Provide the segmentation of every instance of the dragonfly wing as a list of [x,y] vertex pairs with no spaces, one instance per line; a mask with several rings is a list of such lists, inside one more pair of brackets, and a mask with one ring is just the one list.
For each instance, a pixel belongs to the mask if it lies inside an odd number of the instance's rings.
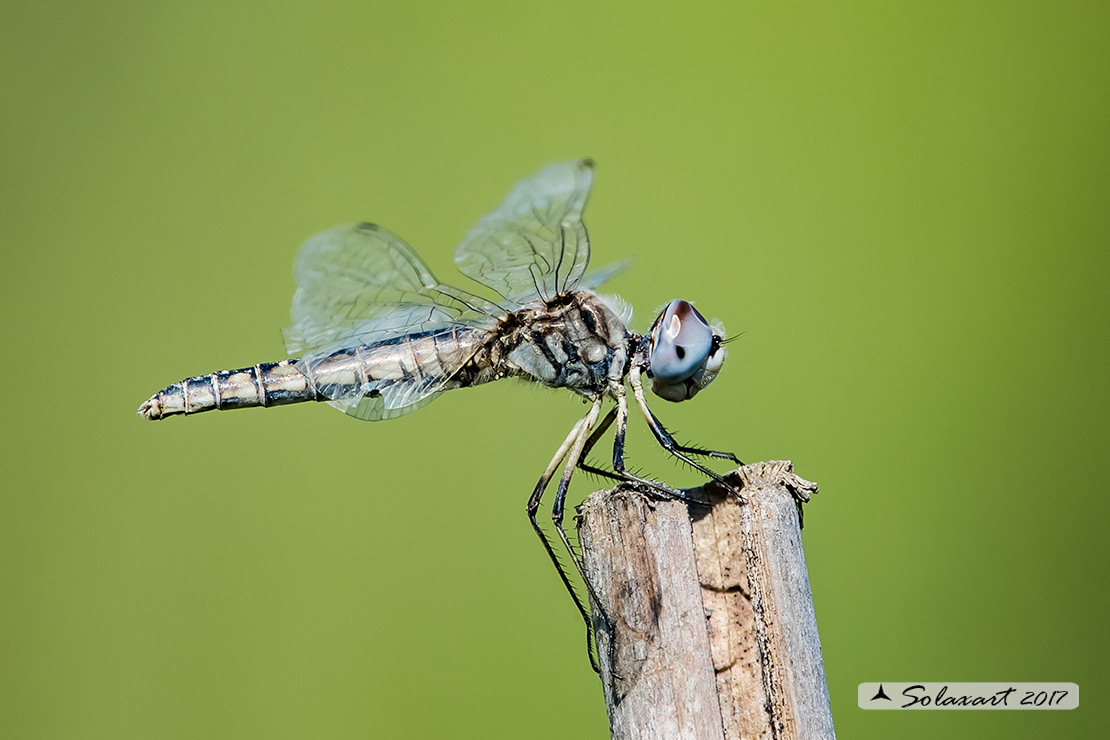
[[463,290],[440,283],[412,248],[395,234],[375,224],[362,223],[337,227],[309,239],[302,247],[294,264],[294,277],[298,285],[292,308],[292,326],[284,332],[289,353],[300,353],[368,343],[395,336],[449,326],[485,326],[494,322],[505,312],[496,304]]
[[[307,240],[295,261],[294,276],[298,286],[292,305],[292,325],[284,333],[289,353],[303,355],[297,362],[298,369],[312,377],[314,368],[323,360],[346,348],[372,344],[401,336],[455,326],[482,328],[492,326],[505,312],[496,304],[463,290],[439,282],[412,248],[398,236],[375,224],[364,223],[337,227]],[[430,402],[449,378],[417,376],[391,383],[389,388],[370,395],[371,388],[354,385],[325,385],[318,388],[332,405],[357,418],[371,420],[394,418]]]
[[455,253],[455,263],[463,274],[497,292],[511,309],[535,298],[549,299],[576,288],[589,262],[589,240],[582,218],[592,182],[594,166],[591,160],[583,160],[549,165],[538,173],[518,183],[497,210],[481,219],[467,234]]
[[392,383],[381,395],[372,395],[364,393],[343,397],[327,401],[330,405],[357,419],[369,421],[389,420],[415,411],[429,404],[441,394],[442,379],[428,379],[423,382],[409,381]]

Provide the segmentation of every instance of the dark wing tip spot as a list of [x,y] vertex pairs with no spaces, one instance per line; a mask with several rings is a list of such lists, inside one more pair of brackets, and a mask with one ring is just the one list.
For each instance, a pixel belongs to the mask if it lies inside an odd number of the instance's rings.
[[380,227],[376,224],[371,222],[360,222],[356,227],[357,230],[362,231],[380,231]]

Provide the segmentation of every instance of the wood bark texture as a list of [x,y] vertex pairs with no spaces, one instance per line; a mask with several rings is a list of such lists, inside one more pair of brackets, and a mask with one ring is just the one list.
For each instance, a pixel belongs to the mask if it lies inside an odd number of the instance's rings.
[[[595,629],[612,737],[618,740],[657,738],[820,740],[835,737],[800,532],[801,506],[818,487],[796,476],[789,460],[746,465],[727,475],[734,492],[714,482],[685,493],[706,505],[661,500],[630,485],[592,494],[579,509],[578,524],[585,567],[615,634],[614,644],[597,604],[593,604]],[[741,506],[734,490],[747,501]]]

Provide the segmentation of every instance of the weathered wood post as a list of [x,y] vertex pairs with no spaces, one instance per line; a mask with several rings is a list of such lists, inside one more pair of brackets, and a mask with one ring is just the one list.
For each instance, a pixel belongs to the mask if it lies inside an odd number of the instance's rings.
[[800,535],[800,507],[818,487],[796,476],[788,460],[745,465],[727,476],[748,501],[743,505],[715,482],[686,492],[690,496],[706,502],[705,506],[653,499],[629,486],[593,493],[579,508],[578,524],[586,570],[615,627],[615,669],[610,663],[610,635],[598,618],[594,621],[612,737],[616,740],[656,738],[819,740],[835,737],[813,606]]

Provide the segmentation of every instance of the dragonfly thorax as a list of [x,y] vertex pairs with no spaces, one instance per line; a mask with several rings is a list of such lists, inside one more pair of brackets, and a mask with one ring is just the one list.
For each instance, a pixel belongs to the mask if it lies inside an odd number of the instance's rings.
[[565,388],[589,397],[605,396],[611,383],[623,377],[630,345],[636,338],[628,330],[622,318],[601,298],[589,291],[573,291],[509,314],[496,331],[498,346],[489,359],[504,375],[522,377],[553,387]]

